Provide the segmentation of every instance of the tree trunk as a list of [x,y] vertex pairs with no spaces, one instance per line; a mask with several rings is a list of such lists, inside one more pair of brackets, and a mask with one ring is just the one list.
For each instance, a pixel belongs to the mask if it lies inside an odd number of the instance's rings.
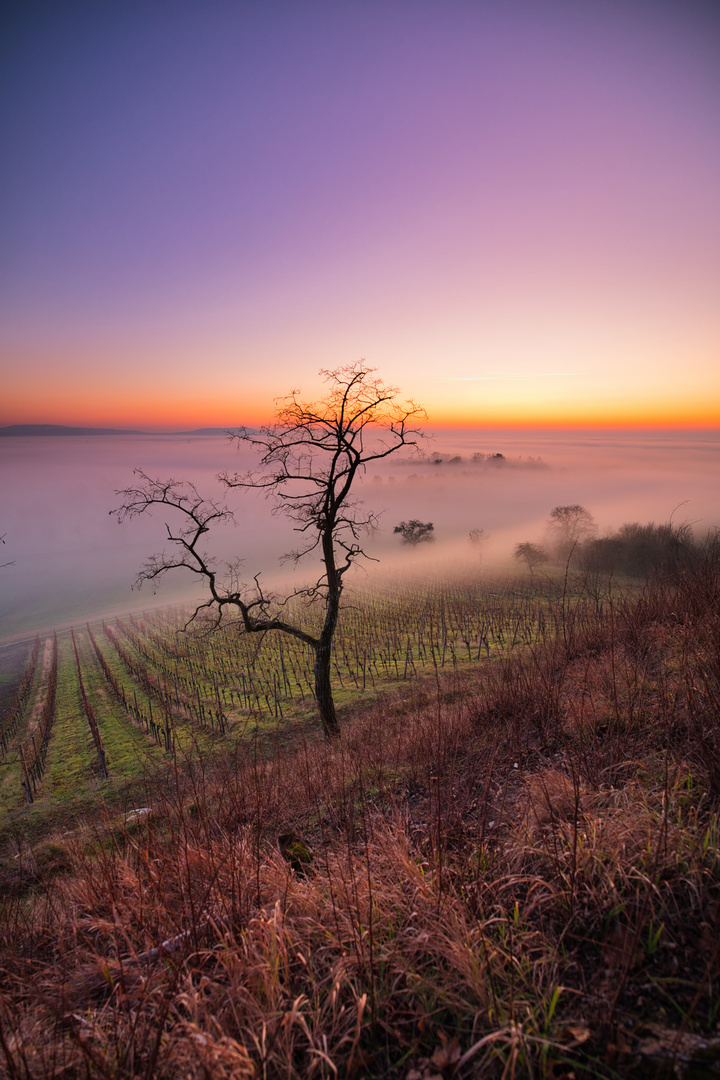
[[322,550],[327,582],[327,593],[325,618],[315,649],[315,662],[314,667],[316,700],[326,740],[339,736],[339,725],[335,710],[330,677],[331,667],[332,643],[338,619],[340,598],[342,589],[341,578],[336,567],[333,537],[334,533],[334,520],[330,515],[326,520],[322,535]]
[[339,736],[340,731],[335,709],[330,678],[331,650],[331,640],[325,642],[321,640],[316,649],[314,669],[316,702],[320,716],[324,734],[327,740]]

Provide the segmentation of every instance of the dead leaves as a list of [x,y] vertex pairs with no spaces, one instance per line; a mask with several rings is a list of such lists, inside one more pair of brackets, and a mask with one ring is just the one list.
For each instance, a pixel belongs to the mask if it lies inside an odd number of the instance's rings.
[[454,1038],[448,1041],[447,1037],[441,1031],[440,1035],[441,1043],[435,1050],[430,1059],[422,1058],[417,1067],[410,1070],[407,1075],[406,1080],[443,1080],[443,1073],[450,1075],[460,1060],[462,1055],[458,1040]]

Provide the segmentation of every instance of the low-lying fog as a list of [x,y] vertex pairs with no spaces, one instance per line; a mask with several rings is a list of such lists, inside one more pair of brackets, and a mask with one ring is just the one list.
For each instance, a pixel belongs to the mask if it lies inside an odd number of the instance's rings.
[[[429,564],[437,569],[465,557],[480,566],[507,565],[517,541],[543,541],[546,517],[555,505],[579,503],[592,512],[601,534],[629,521],[692,521],[699,532],[720,525],[720,432],[667,433],[444,432],[424,444],[424,458],[412,459],[406,450],[369,471],[357,491],[371,509],[382,513],[380,530],[367,540],[367,551],[381,563],[367,563],[368,573]],[[197,583],[179,570],[154,595],[148,585],[139,593],[130,589],[144,557],[167,546],[161,510],[121,525],[107,512],[120,503],[114,490],[132,485],[135,466],[155,477],[192,480],[203,494],[224,498],[236,509],[236,525],[223,527],[208,544],[221,557],[240,556],[247,580],[260,571],[269,585],[278,580],[279,557],[298,542],[287,519],[271,515],[271,504],[256,492],[224,492],[215,479],[217,472],[240,470],[252,464],[252,454],[221,437],[141,436],[4,437],[0,439],[0,473],[4,493],[0,529],[6,540],[0,551],[0,570],[0,639],[134,609],[140,610],[198,596]],[[399,521],[413,518],[433,522],[436,542],[416,549],[403,547],[392,530]],[[298,583],[310,579],[312,566],[303,563],[292,575]],[[483,544],[473,546],[468,534],[482,528]],[[473,460],[473,456],[503,454],[503,458]]]

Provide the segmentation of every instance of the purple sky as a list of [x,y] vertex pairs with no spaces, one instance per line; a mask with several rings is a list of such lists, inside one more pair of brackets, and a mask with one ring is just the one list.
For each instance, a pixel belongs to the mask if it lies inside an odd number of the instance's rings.
[[714,4],[646,2],[361,2],[333,3],[23,2],[5,5],[0,83],[0,128],[5,164],[1,178],[0,351],[4,389],[0,421],[176,425],[251,422],[270,410],[273,397],[297,385],[314,394],[318,370],[364,358],[425,405],[436,423],[712,424],[718,422],[720,322],[720,12]]

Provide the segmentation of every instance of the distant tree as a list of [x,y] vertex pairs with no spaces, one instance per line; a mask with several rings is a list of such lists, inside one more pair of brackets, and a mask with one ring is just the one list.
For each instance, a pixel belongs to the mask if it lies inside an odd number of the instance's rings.
[[469,531],[469,539],[474,551],[481,560],[483,555],[483,550],[488,539],[488,535],[485,529],[479,528],[475,528]]
[[431,542],[435,540],[433,523],[428,522],[424,523],[416,519],[402,522],[394,528],[394,534],[401,534],[401,543],[413,546],[426,542]]
[[237,584],[238,562],[219,567],[200,545],[214,524],[234,518],[228,506],[202,497],[192,483],[152,479],[137,469],[141,484],[116,493],[124,500],[115,513],[120,522],[159,507],[166,509],[173,524],[166,522],[167,538],[174,546],[173,552],[153,555],[140,570],[136,583],[152,582],[177,567],[195,574],[207,587],[210,597],[196,608],[192,618],[208,608],[214,612],[214,626],[219,625],[224,612],[238,612],[240,633],[285,632],[306,644],[314,653],[314,686],[317,706],[326,738],[339,732],[330,679],[333,638],[338,620],[345,573],[364,552],[357,539],[377,526],[376,517],[352,497],[353,487],[369,464],[386,458],[404,446],[416,444],[417,423],[425,418],[425,411],[414,403],[398,401],[396,388],[387,386],[363,362],[322,373],[329,384],[328,394],[318,402],[305,403],[295,391],[281,400],[274,425],[255,432],[243,430],[234,438],[258,450],[260,472],[219,475],[226,489],[262,489],[276,497],[276,509],[289,517],[306,542],[289,555],[295,562],[317,551],[321,569],[316,582],[291,594],[321,603],[325,612],[318,632],[285,620],[282,607],[291,597],[279,599],[264,594],[257,575],[253,587]]
[[556,506],[551,512],[548,522],[548,528],[552,538],[556,556],[561,562],[569,557],[575,546],[593,537],[597,528],[595,521],[592,515],[586,508],[579,504]]
[[516,545],[513,555],[514,559],[519,562],[525,562],[531,574],[534,574],[535,567],[549,562],[549,556],[545,549],[540,545],[529,542],[524,542]]

